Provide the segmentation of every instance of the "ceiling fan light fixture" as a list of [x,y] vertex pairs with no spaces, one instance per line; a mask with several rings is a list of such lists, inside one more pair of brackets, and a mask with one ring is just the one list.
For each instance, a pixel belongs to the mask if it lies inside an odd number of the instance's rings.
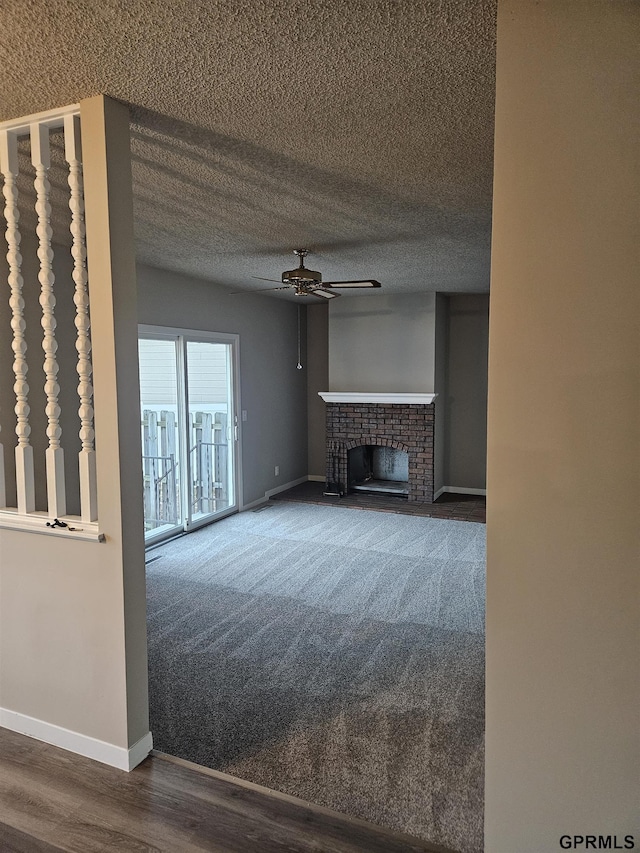
[[310,270],[304,267],[300,267],[294,270],[286,271],[282,274],[282,282],[286,284],[297,284],[314,285],[319,286],[322,282],[322,276],[320,272]]

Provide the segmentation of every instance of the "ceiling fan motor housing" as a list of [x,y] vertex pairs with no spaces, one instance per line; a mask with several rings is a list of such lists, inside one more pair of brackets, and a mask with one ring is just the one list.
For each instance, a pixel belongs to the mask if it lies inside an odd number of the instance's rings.
[[306,286],[312,285],[320,285],[322,282],[322,276],[320,272],[310,270],[301,265],[301,266],[293,270],[283,272],[281,281],[285,284],[302,284]]

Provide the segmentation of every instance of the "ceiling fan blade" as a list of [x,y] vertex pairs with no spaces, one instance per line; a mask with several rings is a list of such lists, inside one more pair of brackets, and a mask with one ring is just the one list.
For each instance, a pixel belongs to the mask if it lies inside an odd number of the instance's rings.
[[317,296],[326,299],[330,299],[335,298],[340,296],[341,294],[320,288],[315,288],[315,289],[308,291],[308,295]]
[[281,280],[275,280],[267,278],[254,276],[251,276],[251,278],[258,280],[271,281],[269,282],[281,283]]
[[342,288],[380,288],[381,284],[375,280],[364,280],[360,281],[347,281],[327,282],[323,282],[322,287]]
[[267,292],[282,290],[289,290],[291,289],[289,285],[285,285],[274,288],[265,288],[258,290],[252,290],[234,291],[229,293],[228,295],[248,295]]

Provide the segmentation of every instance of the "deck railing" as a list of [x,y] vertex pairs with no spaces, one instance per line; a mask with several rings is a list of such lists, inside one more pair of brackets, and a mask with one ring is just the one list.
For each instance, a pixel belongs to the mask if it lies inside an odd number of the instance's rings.
[[[178,433],[175,413],[171,410],[144,406],[142,414],[143,483],[146,531],[168,524],[180,524],[180,483]],[[189,464],[191,475],[189,502],[191,514],[207,514],[228,506],[229,496],[227,423],[227,413],[195,411],[189,415]]]

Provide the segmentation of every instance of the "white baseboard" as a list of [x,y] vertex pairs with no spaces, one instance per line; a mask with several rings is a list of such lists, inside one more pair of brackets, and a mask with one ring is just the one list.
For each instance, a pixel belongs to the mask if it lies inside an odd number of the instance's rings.
[[325,483],[326,481],[326,477],[321,475],[308,475],[307,480],[313,482],[320,482]]
[[148,732],[130,748],[119,747],[105,742],[8,709],[0,708],[0,726],[77,754],[126,771],[130,771],[146,758],[153,747],[152,734]]
[[464,494],[482,496],[486,496],[486,489],[471,488],[452,486],[443,486],[434,494],[434,501],[444,493],[460,494]]
[[308,478],[306,475],[293,481],[287,483],[265,492],[265,497],[269,498],[276,494],[280,493],[303,483],[307,482]]
[[243,504],[238,511],[243,512],[248,511],[263,505],[267,502],[267,497],[261,498],[246,504]]
[[264,497],[258,499],[242,506],[240,511],[247,511],[263,504],[272,496],[287,490],[308,481],[308,476],[305,476],[281,485],[275,488],[265,491]]
[[131,771],[143,761],[149,754],[153,748],[153,742],[152,733],[149,731],[131,747],[127,750],[128,756],[128,765],[125,769]]

